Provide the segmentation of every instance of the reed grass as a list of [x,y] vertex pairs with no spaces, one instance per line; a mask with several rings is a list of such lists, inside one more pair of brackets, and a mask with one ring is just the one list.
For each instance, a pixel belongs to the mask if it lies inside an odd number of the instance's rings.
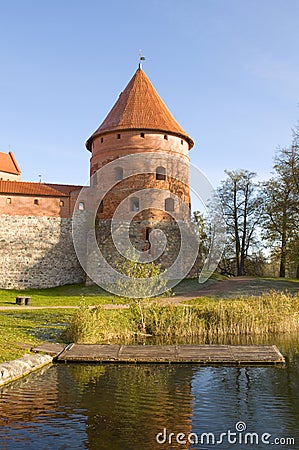
[[[162,306],[156,302],[152,302],[145,310],[146,320],[146,334],[153,336],[168,337],[169,339],[178,337],[189,339],[196,337],[215,338],[231,335],[245,336],[252,335],[262,335],[299,332],[299,294],[293,295],[274,291],[257,297],[244,297],[232,300],[228,299],[219,300],[203,298],[194,305],[174,305]],[[107,342],[114,343],[119,342],[126,343],[142,333],[143,329],[140,320],[140,315],[135,305],[131,305],[130,310],[106,311],[101,306],[91,310],[84,306],[80,308],[74,315],[69,330],[69,338],[75,342],[88,343],[103,343]]]

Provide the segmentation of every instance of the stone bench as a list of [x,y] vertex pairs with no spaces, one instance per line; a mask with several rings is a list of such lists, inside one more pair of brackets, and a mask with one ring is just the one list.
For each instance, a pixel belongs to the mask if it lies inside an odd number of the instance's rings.
[[16,304],[21,305],[30,305],[31,303],[31,297],[19,296],[17,296],[16,299]]

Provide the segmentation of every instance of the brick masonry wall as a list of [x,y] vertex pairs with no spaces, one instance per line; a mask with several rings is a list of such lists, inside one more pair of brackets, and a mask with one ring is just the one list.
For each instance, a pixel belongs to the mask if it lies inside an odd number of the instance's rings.
[[0,287],[9,289],[16,288],[45,288],[74,283],[84,282],[85,274],[79,263],[73,246],[71,220],[64,218],[35,216],[18,216],[0,215]]
[[[0,196],[0,214],[11,215],[37,216],[58,217],[62,217],[66,218],[71,216],[71,211],[70,198],[65,196],[58,197],[26,195],[6,194],[1,193]],[[38,204],[35,204],[34,200],[38,200]]]

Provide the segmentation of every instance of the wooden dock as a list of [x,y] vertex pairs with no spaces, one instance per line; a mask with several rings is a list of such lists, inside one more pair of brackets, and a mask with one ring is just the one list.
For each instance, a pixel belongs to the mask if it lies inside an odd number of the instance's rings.
[[[117,363],[192,363],[209,365],[211,364],[234,365],[281,364],[286,361],[276,346],[260,345],[241,346],[219,345],[171,345],[167,346],[153,345],[102,345],[80,344],[70,344],[61,351],[61,347],[57,352],[56,361],[63,362],[84,362]],[[42,346],[33,350],[36,351],[45,351]]]

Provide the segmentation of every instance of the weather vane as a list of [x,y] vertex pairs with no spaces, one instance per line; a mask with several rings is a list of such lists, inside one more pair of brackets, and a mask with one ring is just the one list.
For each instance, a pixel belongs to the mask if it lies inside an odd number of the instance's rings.
[[142,69],[142,61],[145,61],[145,58],[142,54],[142,50],[139,50],[139,69]]

